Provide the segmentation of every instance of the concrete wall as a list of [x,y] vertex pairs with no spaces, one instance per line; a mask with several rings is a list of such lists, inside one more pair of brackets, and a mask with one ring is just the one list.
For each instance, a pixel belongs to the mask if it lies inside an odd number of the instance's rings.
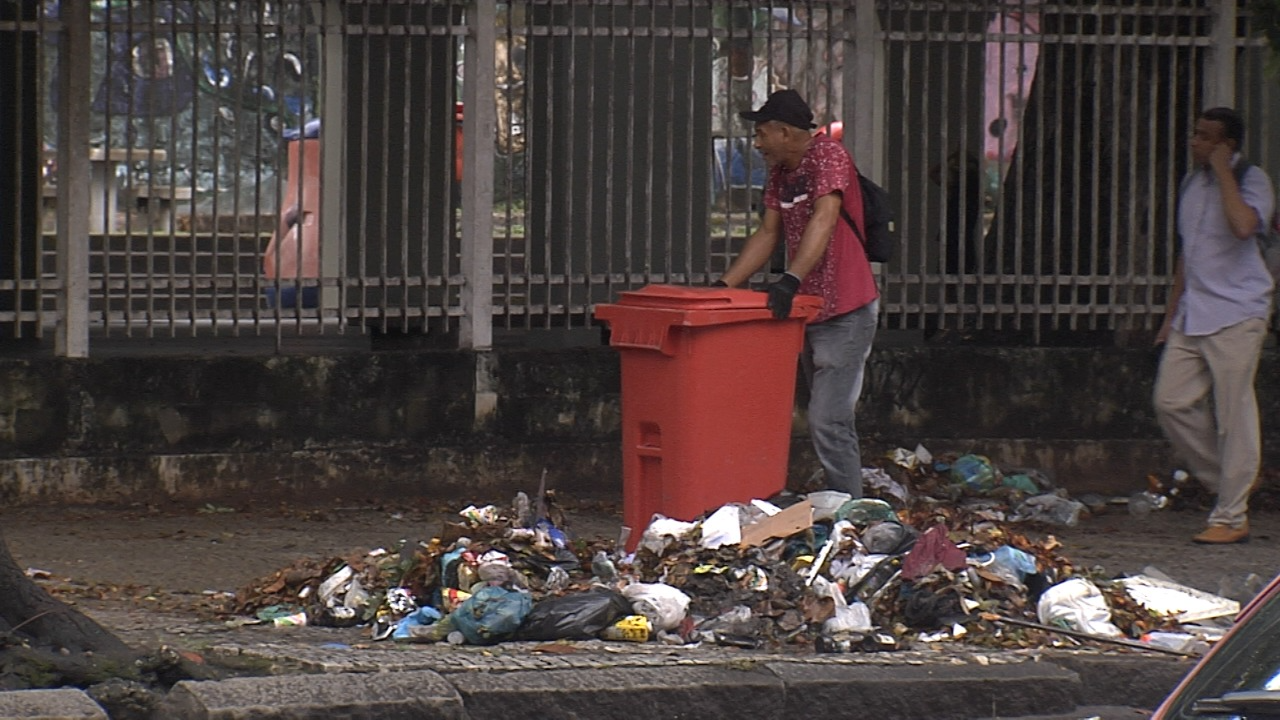
[[[331,498],[373,500],[420,495],[473,500],[505,500],[518,489],[533,490],[545,468],[550,486],[587,497],[620,498],[620,362],[608,347],[568,350],[508,350],[485,357],[451,351],[383,352],[321,356],[139,357],[78,360],[49,358],[0,360],[0,503],[19,504],[66,502],[292,500]],[[989,455],[1000,467],[1037,467],[1073,491],[1129,492],[1148,473],[1172,466],[1149,405],[1155,358],[1148,350],[1029,348],[910,347],[877,349],[872,355],[859,418],[867,453],[921,443],[934,452],[973,451]],[[1278,357],[1268,350],[1259,373],[1264,429],[1280,425],[1280,401],[1274,388]],[[796,416],[790,480],[801,481],[815,468],[800,412]],[[497,391],[494,413],[476,422],[476,385]],[[1267,458],[1277,461],[1276,447],[1267,447]]]

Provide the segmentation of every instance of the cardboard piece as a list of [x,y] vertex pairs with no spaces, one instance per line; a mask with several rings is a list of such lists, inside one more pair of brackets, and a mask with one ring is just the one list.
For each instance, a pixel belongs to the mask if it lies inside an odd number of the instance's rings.
[[1240,610],[1239,602],[1204,592],[1193,588],[1146,575],[1135,575],[1119,579],[1134,600],[1143,607],[1159,614],[1174,617],[1179,623],[1192,623],[1202,620],[1237,615]]
[[803,530],[809,529],[813,523],[812,517],[813,511],[810,501],[806,499],[775,514],[742,528],[740,547],[756,547],[773,538],[787,537]]

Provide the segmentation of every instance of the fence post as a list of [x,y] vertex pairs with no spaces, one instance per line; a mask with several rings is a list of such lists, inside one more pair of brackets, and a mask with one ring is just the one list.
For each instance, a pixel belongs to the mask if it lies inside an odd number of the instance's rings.
[[1206,55],[1203,96],[1204,100],[1202,109],[1221,106],[1234,107],[1235,101],[1236,58],[1237,51],[1236,30],[1238,19],[1238,0],[1215,0],[1212,4],[1213,14],[1212,27],[1210,33],[1210,46]]
[[492,343],[493,269],[493,183],[496,117],[495,96],[496,0],[469,0],[465,20],[467,27],[464,49],[462,212],[461,229],[462,271],[465,281],[461,289],[462,317],[458,342],[463,349],[488,349]]
[[465,280],[461,290],[462,314],[459,337],[460,348],[475,350],[474,418],[478,428],[496,411],[497,397],[493,376],[496,358],[491,354],[493,290],[493,184],[496,120],[495,84],[496,20],[496,0],[469,0],[466,11],[467,32],[464,46],[462,214],[461,225],[461,267]]
[[57,161],[58,165],[57,212],[57,274],[61,283],[56,296],[58,322],[55,337],[55,353],[63,357],[87,357],[89,352],[88,279],[90,199],[89,194],[89,152],[91,52],[89,0],[65,0],[60,4],[61,35],[58,47],[58,75],[59,107],[57,113]]
[[[345,105],[349,101],[345,71],[347,66],[345,45],[343,9],[339,0],[326,0],[318,10],[322,21],[322,54],[321,125],[322,129],[320,207],[321,278],[347,278],[345,191],[346,176],[344,166],[346,136]],[[335,286],[321,285],[321,318],[326,310],[335,309],[336,317],[343,318],[346,306],[345,281]]]
[[852,57],[852,62],[846,64],[852,71],[843,73],[843,100],[842,117],[847,118],[845,122],[844,144],[851,149],[860,172],[884,185],[883,108],[884,83],[883,79],[884,51],[878,37],[880,26],[875,0],[855,0],[852,13],[846,11],[844,15],[845,59]]

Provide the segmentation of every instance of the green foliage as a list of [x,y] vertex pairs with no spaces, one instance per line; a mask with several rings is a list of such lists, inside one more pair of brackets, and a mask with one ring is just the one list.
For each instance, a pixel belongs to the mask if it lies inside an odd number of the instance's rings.
[[1268,69],[1274,74],[1280,74],[1280,0],[1250,0],[1247,6],[1250,12],[1251,20],[1250,25],[1252,32],[1266,37],[1271,49],[1271,57],[1268,64]]

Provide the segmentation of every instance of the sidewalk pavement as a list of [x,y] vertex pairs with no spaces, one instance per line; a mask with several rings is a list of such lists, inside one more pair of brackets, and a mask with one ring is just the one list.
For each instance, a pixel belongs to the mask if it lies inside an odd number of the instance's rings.
[[[73,597],[77,605],[136,648],[151,649],[166,646],[199,653],[214,666],[238,668],[240,677],[179,683],[166,695],[154,718],[475,718],[493,716],[520,718],[777,717],[787,714],[916,719],[1101,718],[1105,720],[1145,717],[1193,664],[1190,659],[1105,645],[997,650],[950,643],[879,654],[815,654],[807,649],[785,654],[705,645],[692,647],[602,642],[508,643],[487,647],[374,642],[365,628],[278,627],[226,624],[181,606],[198,604],[203,591],[230,591],[298,557],[330,557],[355,547],[378,547],[428,526],[417,538],[430,537],[439,518],[380,508],[284,513],[245,509],[229,512],[205,512],[14,510],[0,512],[0,526],[17,561],[100,592],[107,600]],[[1135,519],[1121,514],[1091,518],[1077,527],[1057,529],[1065,554],[1082,567],[1104,566],[1114,574],[1135,573],[1149,564],[1196,588],[1213,593],[1253,572],[1268,578],[1275,573],[1273,539],[1280,528],[1280,514],[1255,514],[1253,543],[1210,549],[1187,542],[1204,518],[1190,511]],[[108,718],[106,712],[83,691],[66,690],[0,692],[0,718]],[[597,511],[574,518],[576,526],[606,535],[617,528],[617,516]]]

